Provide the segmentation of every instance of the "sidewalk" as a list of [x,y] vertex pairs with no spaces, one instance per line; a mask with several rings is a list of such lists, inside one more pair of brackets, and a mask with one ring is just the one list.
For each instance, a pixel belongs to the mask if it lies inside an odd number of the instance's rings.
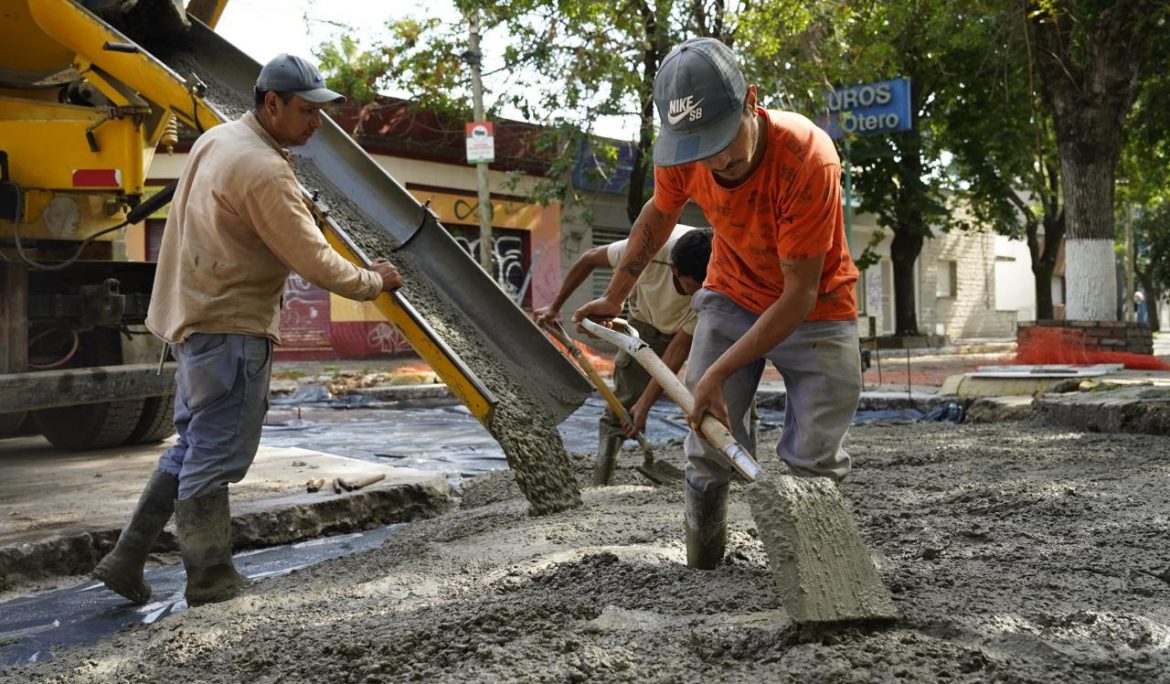
[[[40,437],[27,436],[0,440],[0,594],[22,581],[41,577],[87,573],[111,547],[163,450],[173,442],[174,437],[161,444],[128,446],[88,452],[71,452],[54,449]],[[261,446],[246,479],[232,487],[233,540],[237,549],[288,543],[433,515],[450,504],[448,483],[442,474],[358,460],[304,449]],[[342,478],[348,482],[368,480],[383,474],[384,478],[359,490],[336,493],[328,485],[314,494],[306,491],[307,480]],[[156,545],[156,550],[176,550],[172,521]]]

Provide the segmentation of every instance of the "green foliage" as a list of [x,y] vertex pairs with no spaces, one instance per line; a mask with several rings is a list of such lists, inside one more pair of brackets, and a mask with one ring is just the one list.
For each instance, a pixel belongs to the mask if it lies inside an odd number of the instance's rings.
[[[1134,104],[1127,119],[1126,140],[1118,170],[1118,176],[1127,180],[1125,184],[1119,185],[1116,199],[1119,214],[1132,222],[1135,245],[1135,267],[1139,286],[1147,293],[1147,301],[1156,301],[1160,294],[1170,292],[1170,43],[1164,40],[1148,41],[1143,58],[1143,67]],[[1159,18],[1157,26],[1162,35],[1170,25],[1170,11]],[[1151,312],[1156,315],[1156,308],[1151,305]],[[1158,322],[1156,317],[1151,320],[1156,326]]]
[[855,264],[860,271],[864,271],[870,267],[879,264],[881,259],[880,254],[876,252],[877,247],[888,237],[888,233],[884,230],[880,228],[872,232],[872,234],[861,254],[854,259]]
[[[912,79],[913,131],[851,140],[855,187],[863,210],[876,216],[883,236],[894,235],[904,261],[938,230],[990,229],[1010,236],[1035,235],[1037,228],[1064,225],[1055,121],[1036,66],[1041,54],[1050,54],[1034,34],[1039,21],[1060,21],[1070,78],[1081,78],[1094,46],[1085,28],[1122,5],[1116,0],[737,0],[500,0],[455,0],[461,13],[480,12],[488,83],[496,84],[485,95],[489,116],[514,115],[544,127],[535,147],[553,159],[546,182],[524,191],[535,201],[574,204],[581,199],[567,181],[580,145],[606,116],[637,116],[640,124],[635,143],[647,155],[658,122],[650,98],[653,76],[671,46],[692,35],[715,35],[733,46],[765,106],[796,110],[815,119],[830,88],[900,77]],[[466,23],[411,17],[387,24],[388,38],[378,45],[363,45],[349,35],[321,47],[317,54],[332,86],[366,103],[380,92],[406,92],[423,107],[463,117],[471,112]],[[1149,39],[1122,164],[1134,207],[1151,213],[1170,193],[1170,41]],[[1166,31],[1170,4],[1164,2],[1142,30]],[[593,140],[600,170],[616,159],[616,147]],[[857,261],[867,265],[876,258],[872,243]],[[639,206],[645,191],[635,186],[629,203]]]
[[322,45],[314,53],[323,72],[327,74],[326,82],[328,87],[345,95],[357,103],[367,103],[373,100],[384,81],[388,65],[385,53],[381,51],[361,51],[359,42],[349,35],[343,35],[335,42]]

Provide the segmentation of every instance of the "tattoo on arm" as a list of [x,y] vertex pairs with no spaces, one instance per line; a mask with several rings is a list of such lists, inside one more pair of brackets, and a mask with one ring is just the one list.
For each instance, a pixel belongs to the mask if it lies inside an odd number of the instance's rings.
[[655,237],[651,228],[647,223],[643,222],[634,226],[634,230],[641,234],[643,238],[643,243],[641,248],[638,253],[632,255],[632,258],[622,270],[626,273],[635,278],[639,277],[646,267],[651,261],[657,252],[653,245]]

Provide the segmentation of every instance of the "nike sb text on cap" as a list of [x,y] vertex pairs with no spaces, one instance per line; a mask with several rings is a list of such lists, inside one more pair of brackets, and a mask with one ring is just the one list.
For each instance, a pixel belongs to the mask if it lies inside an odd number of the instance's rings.
[[731,50],[724,43],[712,38],[692,38],[675,47],[664,60],[654,81],[654,97],[662,126],[654,148],[654,163],[659,166],[681,165],[703,159],[719,153],[729,145],[738,131],[747,90],[746,82]]
[[303,99],[316,104],[338,104],[346,102],[346,97],[325,87],[325,80],[316,67],[303,58],[287,54],[281,54],[269,62],[262,68],[255,85],[256,90],[260,92],[270,91],[295,94]]

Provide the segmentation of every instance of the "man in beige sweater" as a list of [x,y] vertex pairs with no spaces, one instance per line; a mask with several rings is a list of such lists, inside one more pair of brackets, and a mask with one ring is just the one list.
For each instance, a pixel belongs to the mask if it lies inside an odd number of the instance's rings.
[[148,329],[169,343],[178,364],[175,418],[178,442],[164,453],[114,551],[101,560],[94,573],[107,587],[136,603],[146,603],[151,589],[142,577],[145,558],[158,534],[174,512],[187,579],[186,598],[191,606],[235,597],[245,582],[232,565],[228,484],[241,481],[254,459],[266,410],[273,344],[279,342],[279,311],[286,278],[294,271],[320,287],[352,299],[370,300],[403,284],[397,268],[382,260],[365,269],[346,261],[327,244],[303,199],[287,147],[304,145],[319,127],[322,107],[346,98],[326,88],[317,68],[298,57],[282,54],[263,67],[256,83],[254,109],[236,121],[219,126],[202,135],[192,147],[168,216],[147,320]]

